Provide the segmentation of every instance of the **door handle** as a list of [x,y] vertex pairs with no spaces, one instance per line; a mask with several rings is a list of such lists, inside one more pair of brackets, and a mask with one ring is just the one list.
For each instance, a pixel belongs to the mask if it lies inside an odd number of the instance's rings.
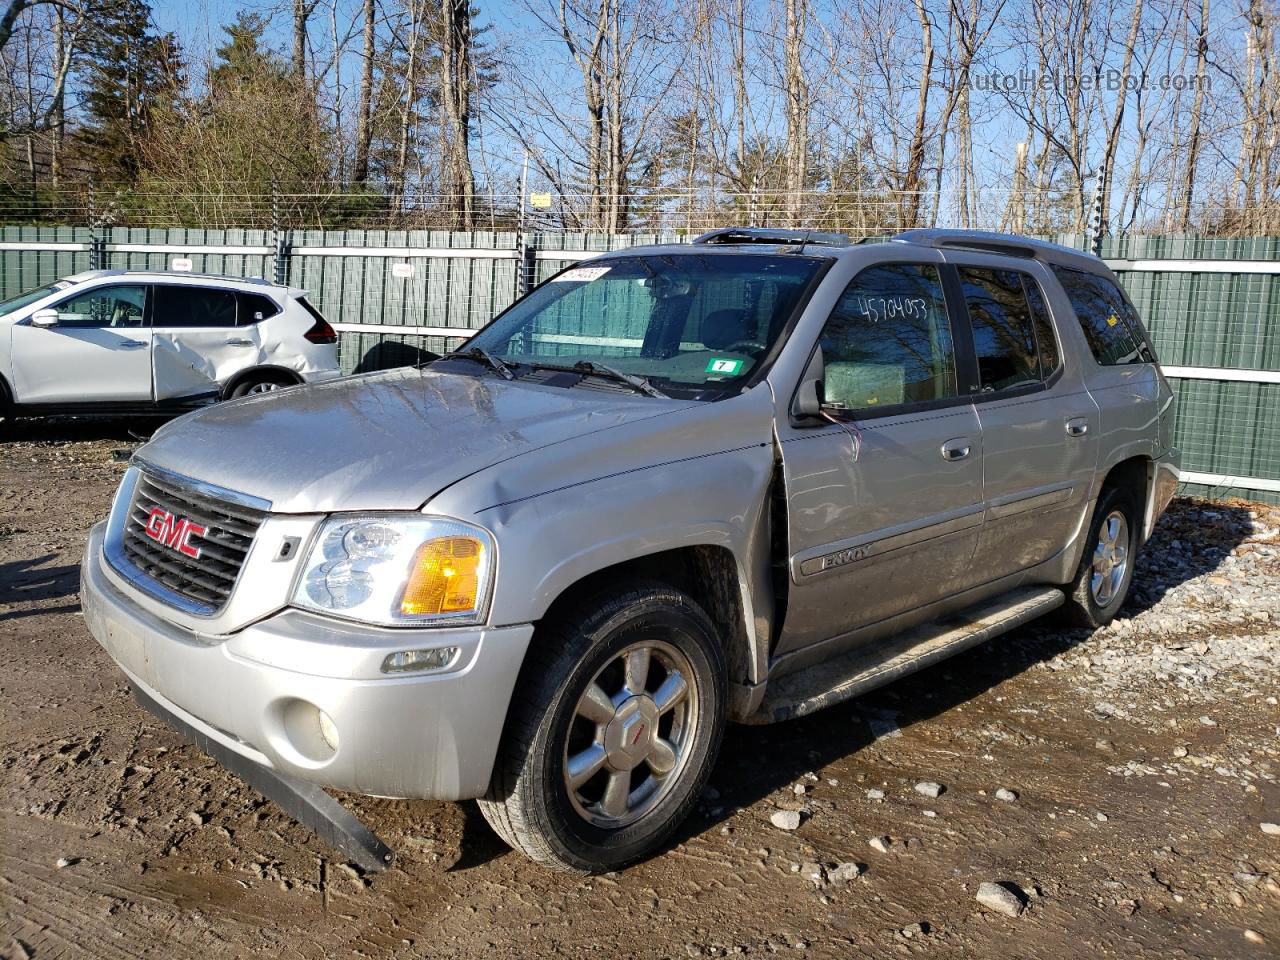
[[250,340],[242,338],[232,338],[225,341],[226,345],[237,346],[252,346],[253,342]]
[[962,460],[969,456],[971,449],[969,438],[954,438],[944,443],[941,448],[941,454],[944,460],[951,462]]
[[1065,428],[1068,435],[1072,437],[1082,437],[1086,435],[1088,431],[1088,420],[1083,417],[1071,418],[1065,422]]
[[119,343],[119,347],[122,349],[134,349],[143,348],[148,345],[146,341],[136,340],[129,339],[131,340],[124,340]]

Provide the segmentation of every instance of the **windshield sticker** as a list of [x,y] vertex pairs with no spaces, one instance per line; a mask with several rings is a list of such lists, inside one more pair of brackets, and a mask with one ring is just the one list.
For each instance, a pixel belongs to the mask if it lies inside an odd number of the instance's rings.
[[570,269],[552,278],[550,282],[586,282],[598,279],[606,275],[612,269],[606,265],[597,267],[578,267]]
[[708,363],[705,369],[705,373],[729,376],[734,376],[738,375],[744,365],[744,361],[739,359],[717,358],[713,358]]
[[1119,324],[1119,319],[1114,312],[1107,317],[1106,322],[1109,327],[1114,327]]

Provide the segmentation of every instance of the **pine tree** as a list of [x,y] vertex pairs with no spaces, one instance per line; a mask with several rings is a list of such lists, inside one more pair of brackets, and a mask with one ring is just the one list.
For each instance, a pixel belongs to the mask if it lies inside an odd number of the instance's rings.
[[152,11],[146,0],[111,0],[104,4],[86,41],[82,71],[85,75],[85,105],[91,118],[79,135],[100,179],[105,182],[135,183],[142,166],[142,143],[158,111],[169,109],[183,85],[183,69],[179,45],[172,34],[159,35],[152,31]]

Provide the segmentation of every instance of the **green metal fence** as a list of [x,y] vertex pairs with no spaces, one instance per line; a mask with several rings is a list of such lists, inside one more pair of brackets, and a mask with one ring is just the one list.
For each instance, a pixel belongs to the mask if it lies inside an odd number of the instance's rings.
[[[341,332],[340,354],[344,370],[370,369],[411,359],[417,350],[440,352],[455,346],[533,284],[587,255],[639,244],[687,240],[675,235],[534,234],[418,231],[298,231],[284,236],[249,230],[0,227],[0,297],[94,267],[158,270],[182,268],[204,273],[277,278],[305,290]],[[1177,439],[1183,450],[1188,492],[1249,497],[1280,503],[1280,238],[1215,238],[1154,236],[1107,238],[1101,254],[1116,271],[1146,321],[1177,394]],[[1052,238],[1069,246],[1084,247],[1083,236]]]

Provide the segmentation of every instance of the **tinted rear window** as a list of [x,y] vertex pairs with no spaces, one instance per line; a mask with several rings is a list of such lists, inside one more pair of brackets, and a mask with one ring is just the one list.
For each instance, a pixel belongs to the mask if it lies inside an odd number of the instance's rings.
[[189,286],[175,286],[159,285],[154,288],[152,316],[152,325],[157,328],[192,327],[212,328],[236,326],[237,314],[237,295],[230,291]]
[[1151,355],[1136,312],[1119,288],[1107,277],[1054,265],[1053,270],[1068,296],[1090,348],[1100,365],[1113,365],[1148,361],[1155,358]]
[[253,324],[272,317],[281,312],[279,306],[269,298],[260,294],[240,293],[238,297],[239,304],[238,325],[243,326]]
[[966,267],[960,267],[958,271],[972,328],[982,388],[987,391],[996,391],[1038,382],[1042,376],[1031,308],[1023,287],[1022,274],[1016,271]]

